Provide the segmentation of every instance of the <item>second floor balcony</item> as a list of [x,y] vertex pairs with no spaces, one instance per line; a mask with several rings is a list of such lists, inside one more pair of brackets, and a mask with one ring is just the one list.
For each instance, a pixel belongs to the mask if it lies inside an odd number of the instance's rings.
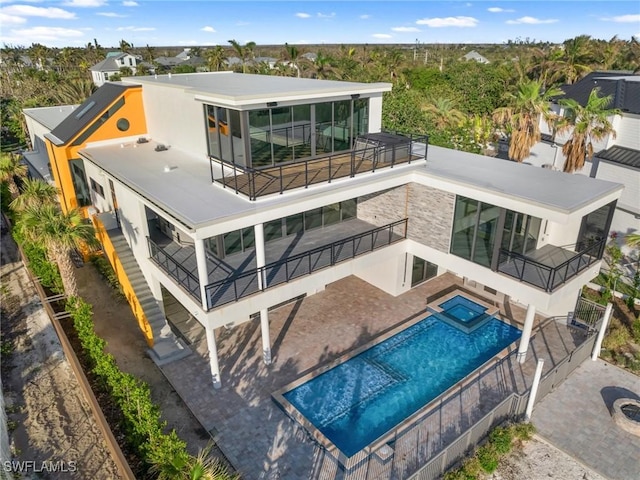
[[[269,242],[265,245],[266,263],[265,267],[257,268],[255,250],[231,255],[221,259],[207,251],[207,264],[209,283],[205,288],[207,311],[248,296],[313,273],[397,242],[406,238],[407,220],[401,220],[378,228],[357,218],[339,224],[312,230],[301,234]],[[154,263],[172,278],[198,302],[202,301],[194,246],[184,242],[178,243],[159,232],[154,232],[148,240],[150,256]]]
[[381,132],[358,136],[351,150],[318,156],[284,163],[274,166],[256,169],[210,157],[212,163],[222,172],[214,181],[224,187],[253,200],[266,195],[281,194],[289,190],[300,188],[307,188],[312,185],[322,183],[330,183],[334,180],[364,174],[427,158],[428,137],[424,135],[407,135],[395,133]]

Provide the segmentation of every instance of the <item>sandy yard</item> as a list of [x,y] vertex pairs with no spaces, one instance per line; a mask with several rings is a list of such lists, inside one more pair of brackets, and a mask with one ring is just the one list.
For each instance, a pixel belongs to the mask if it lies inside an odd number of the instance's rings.
[[[2,235],[1,256],[2,313],[2,379],[9,424],[11,447],[16,461],[35,462],[21,465],[28,472],[15,478],[84,479],[118,479],[119,474],[60,344],[58,338],[18,256],[16,247],[9,235]],[[58,472],[50,473],[55,468]]]

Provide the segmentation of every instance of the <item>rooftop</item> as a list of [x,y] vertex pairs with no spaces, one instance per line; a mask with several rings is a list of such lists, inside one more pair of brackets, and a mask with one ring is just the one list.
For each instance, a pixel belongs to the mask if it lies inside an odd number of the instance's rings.
[[636,169],[640,170],[640,151],[625,147],[615,145],[600,152],[596,155],[598,158]]
[[640,75],[634,75],[629,72],[611,71],[603,72],[592,72],[576,83],[571,85],[565,85],[561,87],[565,94],[559,98],[570,98],[576,100],[580,105],[585,105],[592,90],[597,87],[600,89],[599,96],[606,96],[611,95],[612,101],[609,107],[619,109],[626,113],[640,114]]
[[79,105],[64,105],[62,106],[31,108],[23,109],[24,114],[33,119],[51,131],[56,127],[76,109]]
[[[308,189],[292,190],[283,195],[273,195],[254,202],[212,183],[209,163],[206,158],[173,148],[159,152],[155,151],[156,142],[138,144],[132,139],[124,143],[96,144],[82,150],[81,155],[140,194],[190,229],[211,225],[221,220],[263,211],[291,202],[293,198],[306,199],[329,192],[344,191],[355,193],[354,188],[387,182],[381,188],[389,188],[411,181],[410,175],[416,173],[430,177],[542,206],[568,215],[593,201],[623,188],[619,184],[578,175],[572,175],[444,148],[429,146],[428,162],[420,161],[351,178],[340,179],[328,184],[321,184]],[[216,209],[203,207],[203,205],[215,205]]]
[[130,77],[123,79],[123,83],[132,84],[173,86],[187,90],[191,90],[196,96],[208,99],[214,98],[231,105],[240,105],[257,101],[263,101],[267,98],[271,101],[282,101],[286,99],[305,98],[312,98],[369,93],[378,93],[391,90],[391,83],[365,83],[336,81],[235,73],[231,72],[208,72],[200,73]]

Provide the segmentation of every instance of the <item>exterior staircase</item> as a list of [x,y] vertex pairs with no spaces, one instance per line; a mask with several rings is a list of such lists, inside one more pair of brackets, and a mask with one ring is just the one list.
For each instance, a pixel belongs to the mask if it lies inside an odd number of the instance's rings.
[[189,355],[191,351],[183,341],[175,336],[168,323],[157,301],[153,295],[133,254],[120,229],[109,229],[107,233],[118,256],[123,269],[132,287],[134,292],[152,330],[154,346],[148,350],[148,354],[158,366],[164,365]]

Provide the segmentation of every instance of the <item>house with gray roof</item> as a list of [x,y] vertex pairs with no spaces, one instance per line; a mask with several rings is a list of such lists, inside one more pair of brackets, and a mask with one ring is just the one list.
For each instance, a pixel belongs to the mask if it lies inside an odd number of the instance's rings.
[[116,74],[120,75],[121,68],[126,67],[130,68],[133,74],[135,75],[138,66],[141,61],[141,58],[133,54],[122,52],[109,52],[104,60],[90,67],[93,82],[99,87],[103,85],[111,77]]
[[471,60],[484,64],[489,64],[490,62],[487,58],[481,55],[477,52],[476,51],[472,51],[461,57],[467,61]]

